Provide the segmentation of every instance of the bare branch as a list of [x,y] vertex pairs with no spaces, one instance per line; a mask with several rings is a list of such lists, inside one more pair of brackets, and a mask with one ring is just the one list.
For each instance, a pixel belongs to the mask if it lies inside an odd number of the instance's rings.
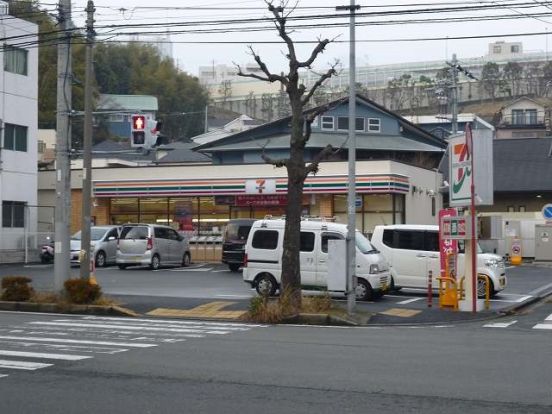
[[309,102],[313,95],[320,86],[328,79],[337,74],[337,72],[335,68],[338,64],[338,62],[335,62],[327,72],[320,77],[317,81],[312,87],[308,93],[302,100],[302,105],[306,105]]
[[327,39],[321,40],[319,38],[319,42],[317,45],[313,50],[310,57],[306,61],[302,62],[298,62],[298,67],[304,67],[311,68],[312,63],[315,61],[319,54],[323,53],[323,52],[325,48],[330,42],[331,41]]
[[273,159],[267,155],[266,154],[263,149],[263,151],[261,155],[261,157],[265,162],[274,166],[277,168],[279,168],[287,166],[289,159]]
[[318,153],[313,159],[305,168],[305,173],[304,177],[306,178],[311,173],[315,175],[319,172],[319,166],[320,162],[338,151],[339,149],[336,151],[332,145],[328,144],[325,148]]
[[287,15],[284,16],[284,7],[276,7],[269,1],[265,0],[267,4],[269,10],[273,15],[275,19],[275,23],[280,37],[284,40],[288,48],[288,54],[287,56],[290,62],[297,62],[296,54],[294,45],[292,40],[289,36],[286,30],[286,21]]
[[287,79],[283,76],[273,74],[269,71],[267,66],[261,59],[259,55],[255,53],[252,46],[248,46],[251,54],[259,67],[266,77],[251,73],[247,73],[243,72],[241,66],[235,63],[233,64],[237,67],[238,71],[237,75],[244,77],[249,77],[269,82],[279,81],[287,86]]

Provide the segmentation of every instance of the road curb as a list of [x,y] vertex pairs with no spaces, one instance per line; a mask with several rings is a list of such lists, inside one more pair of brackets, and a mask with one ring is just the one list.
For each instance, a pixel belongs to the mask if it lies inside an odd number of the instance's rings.
[[364,315],[353,319],[345,318],[323,313],[322,314],[314,313],[299,313],[299,314],[286,318],[280,324],[294,324],[338,326],[366,326],[371,318],[371,315]]
[[125,316],[134,317],[139,315],[130,309],[118,306],[85,305],[69,304],[42,303],[22,302],[16,302],[0,301],[0,310],[7,311],[35,312],[44,313],[57,313],[78,314],[106,316]]
[[521,310],[536,303],[540,302],[552,296],[552,290],[550,290],[535,296],[525,301],[518,304],[515,304],[497,312],[502,316],[506,316],[515,314]]

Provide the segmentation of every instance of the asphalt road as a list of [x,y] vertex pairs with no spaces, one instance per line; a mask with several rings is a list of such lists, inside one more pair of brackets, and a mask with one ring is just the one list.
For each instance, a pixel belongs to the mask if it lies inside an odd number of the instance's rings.
[[349,413],[550,413],[552,409],[552,373],[550,369],[552,330],[534,328],[538,325],[552,326],[552,304],[543,304],[517,317],[516,323],[507,317],[501,328],[481,322],[446,327],[424,327],[336,328],[250,325],[159,319],[111,318],[13,313],[0,313],[0,412],[26,414],[100,413]]

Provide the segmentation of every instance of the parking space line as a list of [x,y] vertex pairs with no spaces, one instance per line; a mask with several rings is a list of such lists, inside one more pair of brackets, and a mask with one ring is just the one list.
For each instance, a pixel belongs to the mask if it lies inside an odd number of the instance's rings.
[[506,322],[499,322],[491,323],[483,325],[483,327],[490,328],[506,328],[518,322],[515,319],[514,321]]
[[552,330],[552,324],[538,324],[532,327],[534,328],[531,329],[548,330]]
[[421,300],[425,299],[426,298],[418,297],[420,298],[416,298],[408,299],[403,301],[397,302],[397,304],[402,305],[412,303]]
[[213,270],[213,268],[179,268],[177,269],[168,269],[169,271],[174,272],[208,272]]

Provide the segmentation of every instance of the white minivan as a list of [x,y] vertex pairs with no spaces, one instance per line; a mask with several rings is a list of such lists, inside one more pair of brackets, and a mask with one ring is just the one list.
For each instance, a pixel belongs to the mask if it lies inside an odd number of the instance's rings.
[[[254,222],[247,239],[243,272],[244,281],[254,287],[260,295],[274,295],[281,282],[281,272],[285,219],[267,219]],[[302,287],[307,290],[326,290],[328,283],[328,240],[346,239],[347,228],[345,224],[309,219],[303,219],[301,223],[300,250],[300,259],[301,281]],[[390,280],[389,268],[385,259],[370,243],[361,233],[356,231],[356,272],[357,280],[356,297],[360,300],[369,300],[382,295],[388,288]]]
[[[440,276],[439,229],[438,225],[389,225],[375,227],[371,242],[385,257],[389,263],[392,280],[391,281],[391,289],[406,288],[427,288],[427,279],[430,269],[433,275],[432,283],[434,288],[438,287],[436,278]],[[477,268],[477,274],[488,276],[491,284],[490,289],[491,296],[504,289],[507,283],[505,272],[505,263],[501,257],[494,254],[478,253]],[[483,297],[486,289],[485,279],[481,277],[478,281],[478,296]],[[460,276],[464,275],[464,254],[459,254],[457,272]]]

